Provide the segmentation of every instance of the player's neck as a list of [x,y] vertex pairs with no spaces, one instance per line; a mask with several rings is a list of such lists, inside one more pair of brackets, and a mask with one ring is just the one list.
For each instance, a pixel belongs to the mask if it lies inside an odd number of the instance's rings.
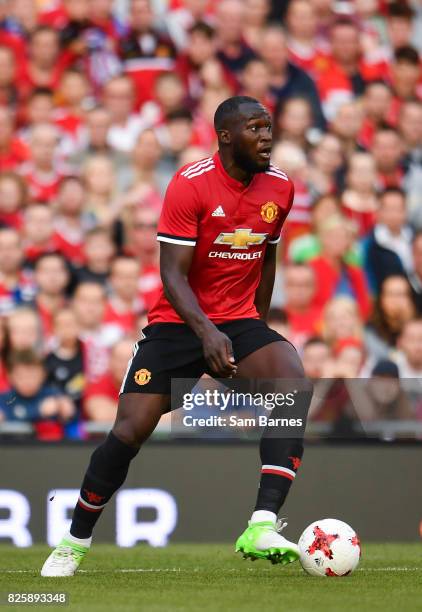
[[246,186],[248,186],[253,178],[253,174],[238,167],[229,153],[225,150],[219,149],[219,153],[220,159],[224,169],[230,177],[238,181]]

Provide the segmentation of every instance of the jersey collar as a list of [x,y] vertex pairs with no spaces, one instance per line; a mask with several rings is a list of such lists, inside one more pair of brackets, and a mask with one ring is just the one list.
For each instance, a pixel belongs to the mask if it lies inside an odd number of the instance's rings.
[[254,175],[251,181],[247,187],[241,182],[235,179],[228,174],[223,165],[218,151],[213,155],[213,160],[218,171],[223,177],[225,182],[234,189],[240,192],[244,191],[250,188],[254,182],[256,174]]

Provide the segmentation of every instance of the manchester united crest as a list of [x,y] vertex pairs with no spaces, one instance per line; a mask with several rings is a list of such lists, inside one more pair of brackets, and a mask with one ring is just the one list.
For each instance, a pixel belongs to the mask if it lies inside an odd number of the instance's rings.
[[134,379],[137,384],[142,386],[150,382],[151,378],[151,372],[144,368],[135,372]]
[[261,206],[261,216],[264,221],[268,223],[272,223],[278,218],[279,214],[279,207],[273,202],[271,201]]

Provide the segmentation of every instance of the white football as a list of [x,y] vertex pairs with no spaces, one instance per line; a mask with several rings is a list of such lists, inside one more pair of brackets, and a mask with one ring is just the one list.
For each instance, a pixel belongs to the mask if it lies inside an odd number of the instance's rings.
[[300,554],[300,561],[303,568],[309,575],[336,577],[349,575],[355,570],[359,563],[361,552],[359,537],[349,525],[340,520],[328,518],[316,521],[307,527],[302,534],[298,543]]

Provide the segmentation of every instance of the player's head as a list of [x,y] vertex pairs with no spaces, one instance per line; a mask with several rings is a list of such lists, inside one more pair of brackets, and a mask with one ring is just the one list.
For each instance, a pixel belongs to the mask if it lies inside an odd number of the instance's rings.
[[217,133],[220,150],[226,150],[231,156],[235,165],[249,172],[255,173],[264,171],[269,167],[272,141],[272,124],[269,112],[260,102],[253,98],[246,96],[236,96],[227,99],[218,106],[214,118],[214,125]]

